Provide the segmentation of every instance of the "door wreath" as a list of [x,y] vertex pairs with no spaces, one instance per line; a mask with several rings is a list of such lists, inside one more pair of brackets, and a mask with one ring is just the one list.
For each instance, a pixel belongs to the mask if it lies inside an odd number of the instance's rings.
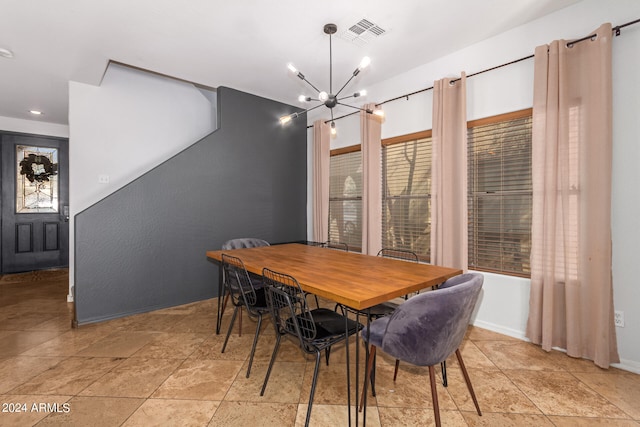
[[57,175],[57,170],[58,166],[56,163],[52,163],[48,157],[31,153],[19,163],[20,167],[20,174],[23,175],[32,183],[36,181],[41,183],[49,180],[51,176]]

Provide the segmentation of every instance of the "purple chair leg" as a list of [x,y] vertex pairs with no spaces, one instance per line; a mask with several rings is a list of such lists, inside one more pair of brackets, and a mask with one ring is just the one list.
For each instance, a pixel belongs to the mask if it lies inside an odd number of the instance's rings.
[[432,399],[434,410],[435,423],[437,427],[441,427],[441,422],[440,418],[438,400],[437,396],[436,383],[436,376],[434,367],[433,365],[429,367],[429,373]]
[[476,396],[474,391],[467,371],[465,366],[459,349],[455,352],[466,383],[477,411],[478,415],[482,415]]

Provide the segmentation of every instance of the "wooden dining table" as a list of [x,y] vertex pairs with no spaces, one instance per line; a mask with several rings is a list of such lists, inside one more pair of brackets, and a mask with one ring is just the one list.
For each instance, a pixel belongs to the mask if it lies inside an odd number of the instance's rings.
[[[226,250],[207,251],[206,256],[211,260],[222,262],[222,253],[228,253],[241,259],[250,273],[261,275],[264,267],[294,276],[304,291],[339,303],[353,310],[357,314],[377,304],[437,285],[454,276],[462,274],[462,270],[458,269],[348,252],[295,243],[261,247]],[[358,364],[356,364],[356,403],[358,398]],[[358,334],[356,334],[356,360],[358,360]],[[359,414],[356,410],[356,423]],[[220,309],[217,314],[220,321]],[[222,288],[218,295],[222,296]],[[364,417],[366,421],[366,406]]]
[[221,262],[223,252],[241,258],[249,272],[260,275],[265,267],[272,270],[289,274],[297,279],[303,290],[345,305],[356,310],[362,310],[386,301],[439,284],[451,277],[461,274],[463,270],[420,263],[412,263],[400,260],[329,249],[308,245],[294,243],[261,247],[211,251],[205,252],[208,258]]

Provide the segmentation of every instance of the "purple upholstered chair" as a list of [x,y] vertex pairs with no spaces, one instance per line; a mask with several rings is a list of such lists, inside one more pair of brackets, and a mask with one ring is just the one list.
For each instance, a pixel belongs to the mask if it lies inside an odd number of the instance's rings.
[[[433,290],[438,289],[442,289],[452,287],[465,282],[469,280],[469,277],[466,273],[461,275],[455,276],[449,279],[443,283],[439,285],[432,288]],[[446,361],[441,362],[442,382],[445,387],[448,385],[446,373]],[[397,358],[396,360],[393,380],[396,381],[396,379],[399,367],[399,361]]]
[[483,284],[483,275],[476,273],[468,273],[456,277],[446,282],[437,290],[414,296],[398,307],[391,316],[379,318],[371,323],[369,329],[365,328],[361,333],[363,339],[372,345],[365,377],[365,388],[370,377],[377,347],[396,359],[419,366],[428,366],[436,426],[440,426],[440,419],[434,366],[446,360],[451,354],[455,353],[477,411],[480,416],[481,412],[459,349],[462,342]]
[[226,250],[246,248],[267,246],[271,246],[268,242],[262,239],[256,238],[237,238],[226,241],[222,246],[221,249]]

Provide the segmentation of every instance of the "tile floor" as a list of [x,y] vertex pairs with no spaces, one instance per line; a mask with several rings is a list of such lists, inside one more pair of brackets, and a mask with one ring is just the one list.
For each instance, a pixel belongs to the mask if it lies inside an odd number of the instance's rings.
[[[281,349],[264,397],[258,395],[272,349],[273,329],[268,321],[259,342],[250,379],[245,378],[246,365],[255,323],[244,317],[242,337],[234,331],[225,354],[220,353],[224,335],[215,335],[215,299],[74,329],[70,328],[72,306],[66,302],[68,278],[65,270],[0,276],[0,426],[58,425],[95,426],[185,426],[303,426],[314,364],[289,341]],[[455,360],[448,361],[449,387],[438,386],[442,421],[444,426],[583,426],[640,426],[640,376],[616,369],[602,370],[587,361],[572,359],[559,352],[546,353],[537,346],[471,326],[462,350],[484,416],[477,416]],[[377,397],[369,400],[367,424],[373,426],[424,426],[434,423],[426,369],[402,365],[396,384],[392,380],[393,360],[382,355],[378,358]],[[312,413],[312,426],[347,426],[344,347],[333,350],[330,366],[322,365]],[[223,327],[225,331],[230,318],[227,313]]]

